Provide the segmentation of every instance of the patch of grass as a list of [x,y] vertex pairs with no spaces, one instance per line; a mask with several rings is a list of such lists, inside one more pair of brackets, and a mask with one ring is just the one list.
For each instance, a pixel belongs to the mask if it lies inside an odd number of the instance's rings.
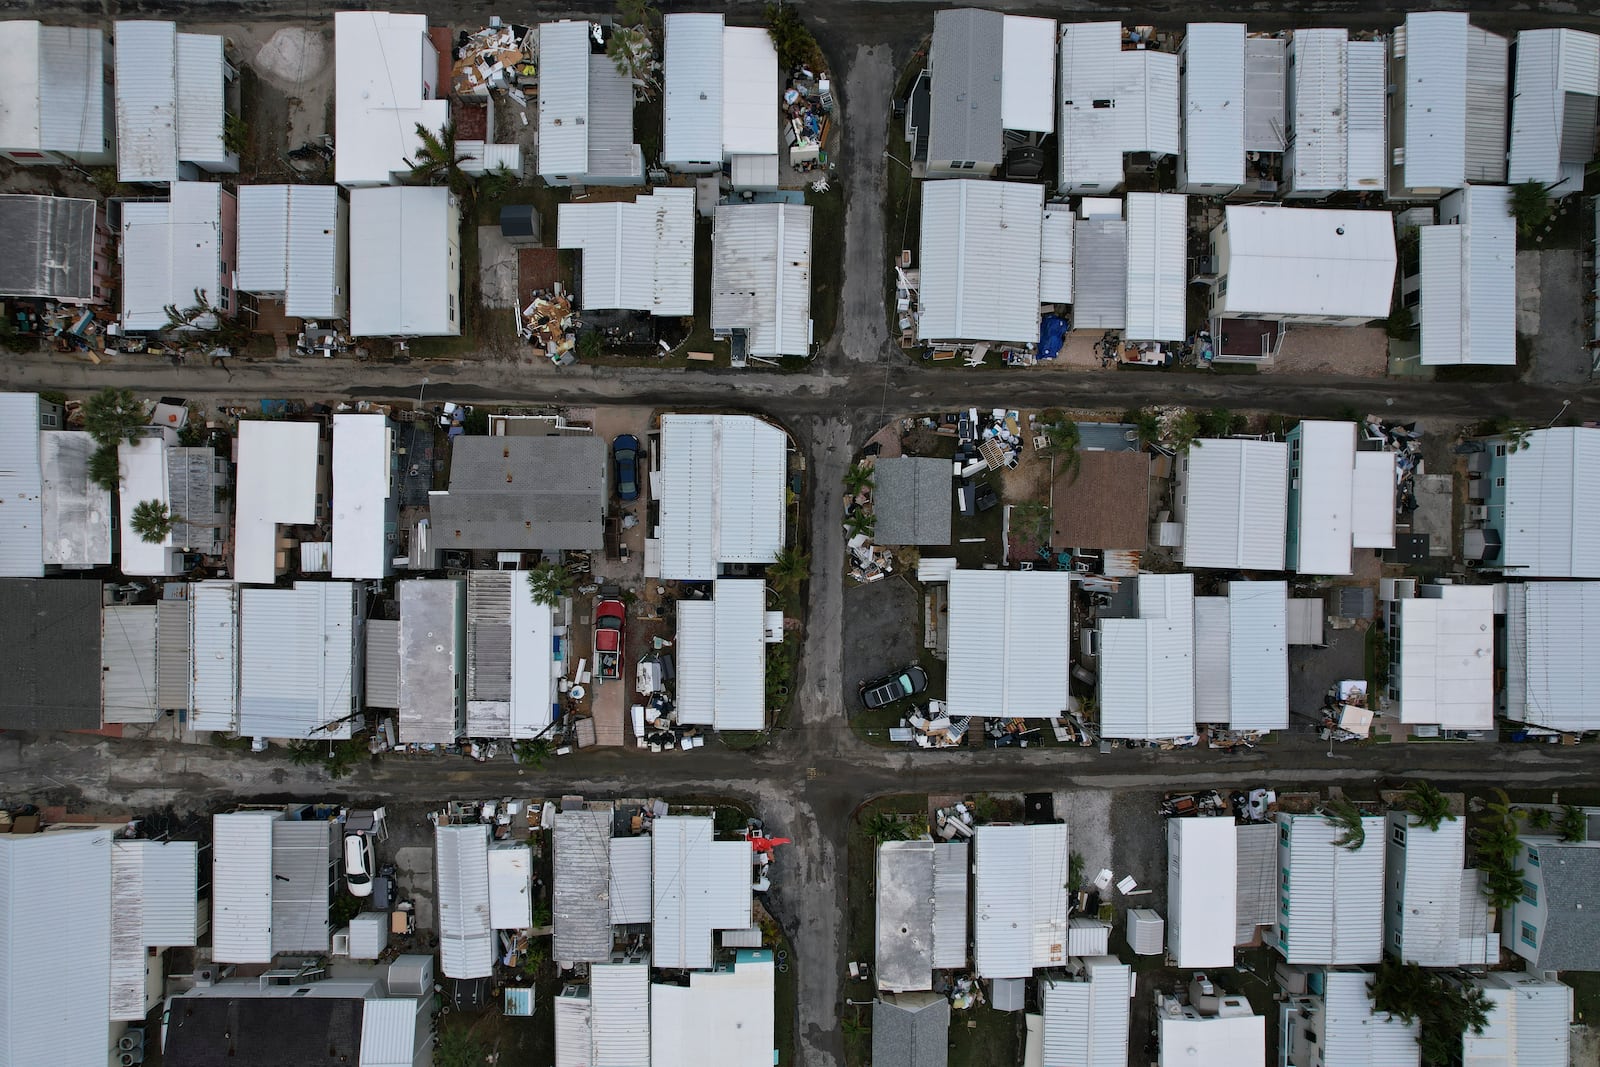
[[949,1067],[1011,1067],[1022,1062],[1024,1057],[1024,1012],[999,1012],[985,1004],[952,1014],[949,1031],[951,1044],[948,1060]]
[[826,193],[817,193],[808,188],[805,192],[805,203],[813,209],[812,230],[812,314],[815,343],[819,346],[826,345],[835,331],[841,298],[844,252],[844,205],[842,187],[834,184]]
[[[900,332],[895,301],[896,279],[894,269],[902,250],[911,250],[913,265],[917,264],[920,237],[921,183],[915,180],[911,172],[911,148],[906,142],[899,127],[891,123],[886,152],[888,158],[881,161],[887,172],[887,217],[885,229],[885,253],[888,266],[884,282],[889,334],[898,343]],[[912,64],[920,70],[921,61]],[[961,361],[949,361],[958,365]]]
[[768,736],[765,731],[719,731],[717,736],[723,745],[729,748],[737,750],[746,750],[758,747],[766,743]]
[[1229,375],[1253,375],[1259,373],[1259,367],[1253,364],[1231,363],[1214,362],[1210,373]]
[[780,933],[780,937],[771,947],[776,955],[780,950],[787,955],[787,970],[780,965],[775,976],[775,1026],[774,1041],[779,1065],[796,1063],[798,1059],[795,1034],[798,998],[797,971],[790,941]]
[[[1003,505],[997,505],[986,511],[963,517],[958,511],[952,518],[952,542],[958,566],[965,569],[979,569],[986,563],[1000,564],[1004,547],[1002,538],[1003,516]],[[982,542],[961,543],[968,538],[984,538]]]

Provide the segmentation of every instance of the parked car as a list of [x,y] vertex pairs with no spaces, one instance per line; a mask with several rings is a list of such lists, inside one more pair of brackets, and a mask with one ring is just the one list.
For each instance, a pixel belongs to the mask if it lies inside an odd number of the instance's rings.
[[344,836],[344,863],[346,884],[351,896],[362,897],[370,896],[373,891],[373,875],[376,867],[374,850],[371,836],[363,832],[351,832]]
[[615,438],[612,444],[612,458],[616,491],[619,501],[630,502],[639,498],[638,473],[638,464],[640,449],[639,440],[634,435],[624,434]]
[[615,680],[621,678],[621,668],[624,649],[626,605],[619,599],[608,598],[600,600],[595,609],[594,646],[599,677],[604,680]]
[[920,666],[911,665],[888,676],[873,681],[861,683],[860,690],[861,699],[866,709],[876,709],[926,690],[928,681],[926,673]]

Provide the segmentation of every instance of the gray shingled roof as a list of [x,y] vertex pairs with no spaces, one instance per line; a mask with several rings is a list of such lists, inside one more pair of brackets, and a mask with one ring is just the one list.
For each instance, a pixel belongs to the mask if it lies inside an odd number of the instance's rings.
[[0,659],[0,729],[97,729],[101,724],[101,582],[64,579],[0,579],[0,647],[7,651]]
[[888,545],[949,545],[951,538],[951,516],[953,496],[951,467],[949,461],[944,459],[900,457],[879,459],[874,466],[873,508],[876,520],[874,537],[877,542]]
[[929,58],[931,74],[931,125],[928,155],[930,161],[967,161],[996,164],[1001,163],[1002,143],[1001,81],[1004,17],[998,12],[974,9],[937,10]]
[[1546,918],[1539,939],[1537,967],[1542,970],[1574,970],[1587,971],[1600,969],[1600,901],[1600,848],[1528,842],[1538,849],[1545,898]]
[[458,436],[453,441],[449,492],[430,498],[430,516],[437,546],[443,549],[528,550],[595,549],[603,547],[603,522],[607,492],[605,440],[587,435],[556,436]]
[[874,1004],[872,1030],[873,1044],[871,1061],[874,1067],[946,1067],[948,1053],[949,1003],[942,995],[934,993],[912,993],[885,996]]

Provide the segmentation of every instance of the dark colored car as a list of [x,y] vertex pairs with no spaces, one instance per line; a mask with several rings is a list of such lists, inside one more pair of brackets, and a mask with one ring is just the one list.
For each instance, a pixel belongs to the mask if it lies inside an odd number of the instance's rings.
[[926,690],[928,679],[924,670],[919,666],[911,665],[888,676],[869,682],[861,683],[860,694],[864,706],[869,709],[876,709]]
[[639,498],[638,469],[640,442],[635,436],[627,434],[616,437],[612,444],[612,459],[616,492],[619,499],[624,502],[631,502]]

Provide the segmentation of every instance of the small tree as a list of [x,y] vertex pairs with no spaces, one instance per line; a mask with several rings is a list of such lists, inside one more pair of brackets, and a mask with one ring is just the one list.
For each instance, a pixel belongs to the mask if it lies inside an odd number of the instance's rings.
[[555,745],[548,737],[537,737],[517,742],[513,750],[518,764],[536,768],[541,767],[554,753]]
[[1405,802],[1406,810],[1410,813],[1412,824],[1426,827],[1430,831],[1437,830],[1443,821],[1455,821],[1456,817],[1450,810],[1449,801],[1430,780],[1419,780],[1409,789]]
[[542,562],[527,572],[527,580],[531,595],[535,603],[553,608],[559,606],[563,598],[569,595],[574,585],[573,576],[557,562],[548,560]]
[[907,840],[910,836],[910,827],[907,822],[884,812],[876,812],[868,818],[863,827],[865,833],[874,841],[878,843]]
[[1051,531],[1051,508],[1042,501],[1026,501],[1013,506],[1011,512],[1012,526],[1017,535],[1025,540],[1048,541]]
[[167,504],[158,500],[152,499],[135,503],[129,522],[130,527],[145,543],[158,544],[164,541],[177,523],[181,521],[181,517],[171,512]]
[[436,1045],[433,1051],[433,1062],[436,1067],[479,1067],[487,1062],[488,1051],[482,1041],[472,1035],[464,1024],[439,1029]]
[[1365,830],[1360,809],[1347,799],[1338,798],[1327,801],[1323,806],[1323,816],[1331,824],[1338,828],[1340,832],[1333,842],[1334,846],[1354,852],[1360,850],[1364,846]]
[[84,428],[101,446],[114,449],[121,441],[133,442],[138,432],[147,422],[147,414],[144,402],[136,398],[132,390],[108,387],[88,398],[83,404]]
[[1554,213],[1554,206],[1550,195],[1552,186],[1536,181],[1527,181],[1513,185],[1510,212],[1515,219],[1519,236],[1531,236],[1550,221]]
[[460,166],[470,158],[457,151],[457,125],[453,121],[445,123],[437,132],[420,123],[415,123],[415,132],[420,143],[414,157],[405,161],[410,168],[408,178],[413,185],[444,185],[463,198],[469,196],[472,190],[471,178]]
[[1200,416],[1192,410],[1184,409],[1173,418],[1170,429],[1173,445],[1179,452],[1185,452],[1200,439],[1202,429]]
[[820,48],[793,4],[768,4],[765,9],[765,16],[771,38],[778,56],[781,71],[791,71],[802,67],[820,73],[824,65]]
[[1045,441],[1044,447],[1051,459],[1051,474],[1052,480],[1054,464],[1058,455],[1062,461],[1064,470],[1069,473],[1074,482],[1081,466],[1081,431],[1074,420],[1064,419],[1044,424],[1041,431]]
[[846,529],[851,536],[864,535],[871,536],[875,529],[875,514],[862,508],[858,508],[847,513],[844,520]]
[[1124,414],[1123,421],[1133,426],[1141,446],[1146,447],[1158,443],[1161,437],[1160,419],[1156,412],[1146,409],[1131,409]]
[[652,99],[657,87],[656,72],[660,69],[655,57],[652,35],[646,25],[618,25],[613,30],[605,48],[619,75],[628,79],[633,86],[636,98],[643,100]]
[[861,462],[855,462],[847,471],[843,480],[845,489],[852,498],[874,487],[874,472],[871,466]]
[[117,490],[120,482],[120,464],[117,445],[100,445],[90,457],[88,465],[88,474],[91,481],[99,487],[109,492]]
[[1564,805],[1556,822],[1556,827],[1561,841],[1567,843],[1581,843],[1587,839],[1587,816],[1579,806]]
[[801,586],[809,575],[809,556],[798,547],[790,546],[780,551],[767,569],[767,581],[773,591],[781,597],[798,592]]

